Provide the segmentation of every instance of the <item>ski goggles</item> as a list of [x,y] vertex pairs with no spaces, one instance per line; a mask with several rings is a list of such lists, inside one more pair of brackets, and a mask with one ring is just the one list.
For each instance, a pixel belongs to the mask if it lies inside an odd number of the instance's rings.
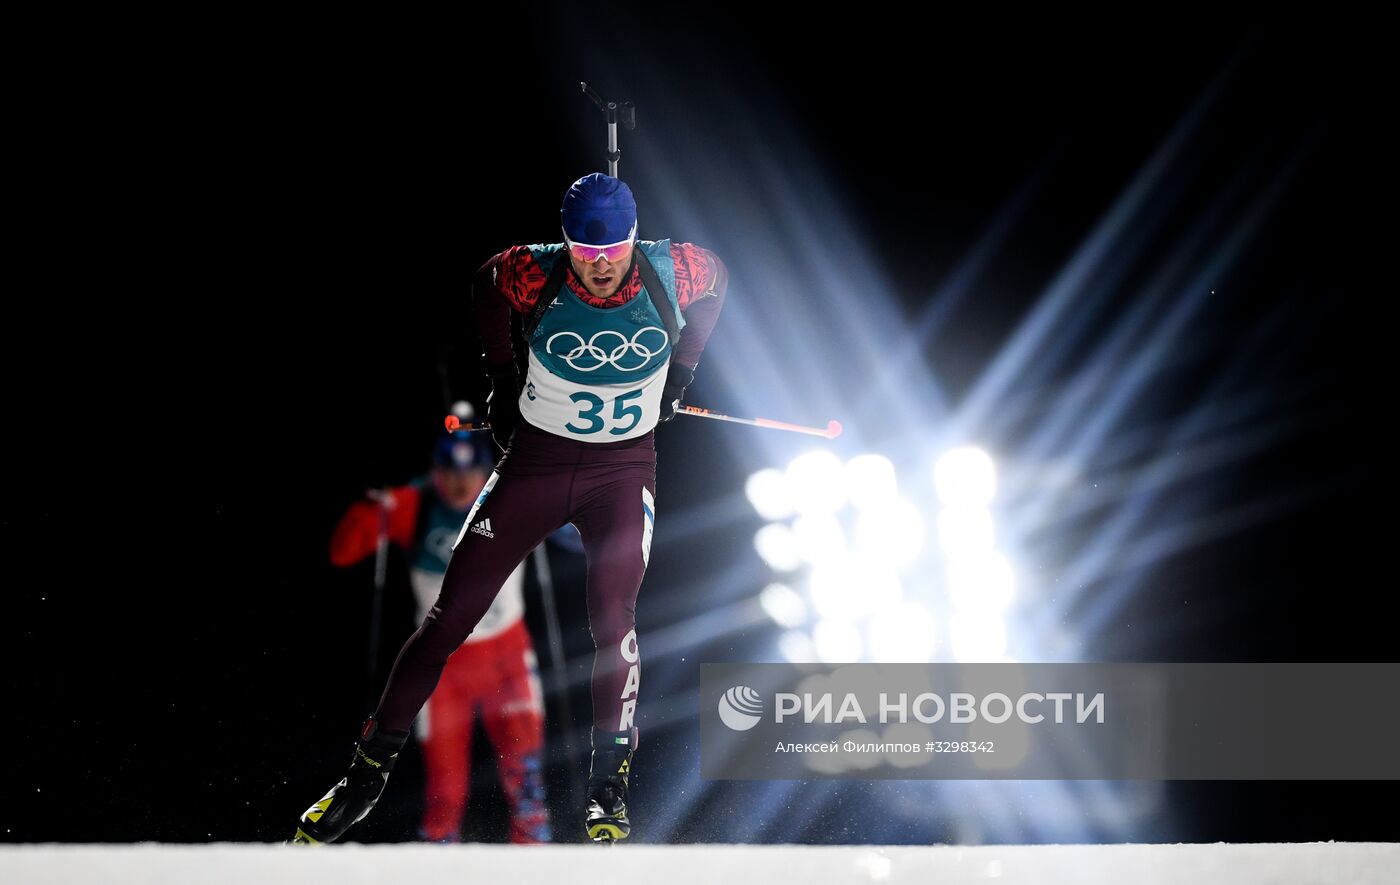
[[605,258],[611,263],[619,261],[628,254],[635,241],[635,227],[627,239],[616,243],[601,246],[576,243],[570,240],[565,235],[565,241],[572,256],[587,264],[595,263],[600,257]]

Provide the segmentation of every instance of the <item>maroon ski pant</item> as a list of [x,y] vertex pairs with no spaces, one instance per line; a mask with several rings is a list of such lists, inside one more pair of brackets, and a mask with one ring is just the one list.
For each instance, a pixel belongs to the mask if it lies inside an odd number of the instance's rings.
[[656,461],[653,433],[624,442],[586,443],[549,434],[523,422],[463,526],[445,574],[441,594],[423,622],[400,651],[375,715],[383,731],[406,732],[436,686],[448,659],[480,621],[512,570],[553,531],[570,521],[580,532],[587,561],[586,595],[589,623],[596,649],[592,678],[594,732],[617,732],[633,729],[640,671],[635,629],[635,604],[648,559],[654,519]]

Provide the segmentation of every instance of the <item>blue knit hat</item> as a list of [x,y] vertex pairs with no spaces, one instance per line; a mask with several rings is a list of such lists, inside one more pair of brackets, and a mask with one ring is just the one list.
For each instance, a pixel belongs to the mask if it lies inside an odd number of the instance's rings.
[[474,468],[489,471],[494,463],[494,453],[491,449],[487,434],[445,430],[440,432],[434,448],[433,459],[434,465],[450,469],[465,470]]
[[629,188],[622,180],[600,173],[592,173],[577,180],[566,193],[561,209],[561,220],[565,235],[570,241],[590,245],[608,245],[626,240],[634,235],[636,222],[636,203]]

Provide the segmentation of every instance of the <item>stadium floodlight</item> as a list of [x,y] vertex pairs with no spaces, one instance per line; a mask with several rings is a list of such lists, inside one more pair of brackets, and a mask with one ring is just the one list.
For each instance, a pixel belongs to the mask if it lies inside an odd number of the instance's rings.
[[954,657],[961,662],[993,662],[1001,660],[1006,653],[1007,643],[1005,625],[1001,617],[992,614],[959,612],[953,615],[950,622],[950,641]]
[[814,450],[800,455],[792,460],[786,470],[794,508],[801,514],[834,514],[846,503],[847,493],[843,464],[834,453],[824,450]]
[[868,599],[868,609],[876,611],[899,604],[904,597],[904,587],[897,569],[888,561],[858,553],[849,558],[852,572],[862,595]]
[[898,497],[898,483],[895,469],[890,459],[878,454],[861,454],[847,461],[844,469],[846,486],[850,502],[855,507],[861,510],[876,510],[887,505]]
[[933,616],[924,606],[910,601],[881,609],[872,616],[868,625],[870,657],[872,661],[892,663],[921,663],[931,661],[936,649],[936,626]]
[[782,627],[793,628],[800,626],[806,622],[808,615],[808,605],[801,595],[787,585],[773,582],[762,590],[759,597],[761,606],[773,621]]
[[816,565],[811,569],[808,586],[812,605],[822,618],[844,620],[862,617],[870,611],[872,599],[865,589],[857,563],[849,557],[833,557]]
[[819,660],[816,648],[810,636],[805,631],[794,629],[784,631],[779,638],[779,650],[785,659],[791,663],[815,663]]
[[948,567],[949,595],[953,606],[960,611],[1001,615],[1011,604],[1015,590],[1015,576],[1010,562],[1002,554],[992,553],[981,557],[963,557],[950,560]]
[[818,621],[814,628],[812,637],[818,657],[824,663],[854,662],[859,660],[863,652],[863,642],[857,628],[851,623],[842,619],[827,618]]
[[793,571],[800,567],[802,562],[797,539],[790,528],[784,523],[771,523],[759,529],[754,538],[755,547],[761,558],[773,569],[780,572]]
[[757,471],[749,476],[745,484],[745,494],[757,513],[764,519],[772,521],[784,519],[792,515],[795,511],[791,489],[787,474],[783,471],[770,467]]
[[996,474],[993,462],[989,455],[979,448],[969,446],[951,450],[940,457],[935,465],[934,474],[935,484],[940,501],[948,507],[986,507],[990,505],[996,491]]
[[980,505],[945,507],[938,516],[938,534],[941,545],[948,559],[977,559],[991,554],[994,548],[995,534],[993,519],[990,512]]
[[896,496],[877,508],[863,510],[857,519],[854,532],[856,549],[864,557],[871,560],[883,559],[901,567],[911,564],[920,556],[925,540],[925,524],[923,516],[912,502]]
[[847,543],[844,530],[836,517],[828,513],[809,513],[798,517],[792,524],[792,532],[796,542],[798,554],[802,560],[812,565],[816,565],[834,558],[844,558],[847,552]]

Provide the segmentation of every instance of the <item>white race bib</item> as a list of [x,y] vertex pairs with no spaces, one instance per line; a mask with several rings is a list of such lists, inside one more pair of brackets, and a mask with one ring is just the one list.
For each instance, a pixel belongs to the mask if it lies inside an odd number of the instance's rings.
[[649,375],[628,383],[601,385],[579,384],[553,374],[542,364],[531,349],[525,387],[519,400],[520,413],[532,425],[553,434],[586,442],[600,443],[632,439],[643,435],[655,427],[659,418],[661,397],[667,373],[666,365]]

